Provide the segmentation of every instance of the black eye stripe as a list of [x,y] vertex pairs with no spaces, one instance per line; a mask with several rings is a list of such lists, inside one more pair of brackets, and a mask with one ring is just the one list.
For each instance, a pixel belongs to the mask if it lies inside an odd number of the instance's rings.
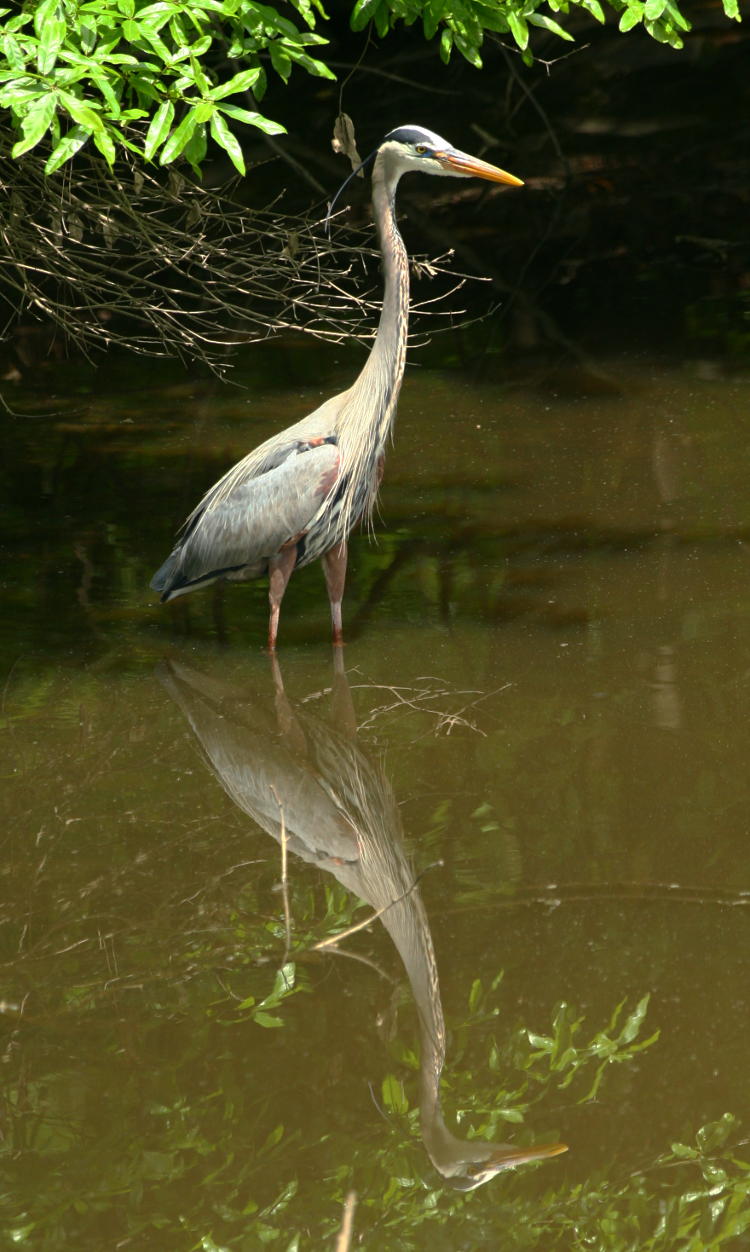
[[394,141],[416,145],[423,145],[427,147],[432,147],[438,137],[433,133],[427,132],[422,128],[415,126],[402,126],[393,130],[386,135],[385,141]]

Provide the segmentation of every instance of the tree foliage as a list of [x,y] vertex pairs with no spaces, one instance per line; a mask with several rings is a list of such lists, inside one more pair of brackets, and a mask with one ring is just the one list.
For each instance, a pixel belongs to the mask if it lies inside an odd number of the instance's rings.
[[[285,129],[259,110],[270,72],[287,82],[295,65],[319,77],[334,78],[333,70],[317,54],[326,42],[327,15],[320,0],[293,0],[277,5],[245,0],[26,0],[21,7],[0,7],[0,104],[9,110],[17,136],[12,155],[20,158],[44,142],[44,172],[54,174],[91,140],[110,167],[124,148],[145,160],[167,165],[182,156],[198,171],[210,139],[226,152],[240,174],[246,171],[236,126],[250,126],[273,135]],[[570,25],[582,17],[606,22],[605,8],[597,0],[356,0],[349,15],[352,28],[363,31],[369,24],[384,38],[398,23],[421,23],[426,40],[437,40],[441,58],[447,63],[454,49],[475,67],[480,68],[484,37],[507,38],[531,61],[534,30],[573,41]],[[653,38],[679,48],[690,25],[677,0],[606,0],[624,32],[642,25]],[[738,0],[722,0],[726,16],[740,20]]]

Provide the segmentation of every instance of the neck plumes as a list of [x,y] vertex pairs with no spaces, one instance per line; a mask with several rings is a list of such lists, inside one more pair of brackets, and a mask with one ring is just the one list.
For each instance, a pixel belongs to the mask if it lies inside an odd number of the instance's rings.
[[409,312],[409,276],[407,252],[396,224],[394,202],[398,176],[380,157],[376,161],[372,178],[373,204],[383,262],[384,288],[382,309],[375,341],[369,358],[352,390],[354,395],[367,396],[370,401],[377,396],[377,434],[382,445],[392,424],[405,367]]
[[379,465],[394,417],[405,366],[409,307],[409,284],[408,255],[395,221],[394,199],[400,171],[381,152],[376,159],[372,179],[373,205],[383,263],[384,285],[383,303],[376,337],[366,364],[348,393],[337,420],[342,475],[346,480],[344,514],[348,529],[363,515],[370,516],[375,503],[380,475]]

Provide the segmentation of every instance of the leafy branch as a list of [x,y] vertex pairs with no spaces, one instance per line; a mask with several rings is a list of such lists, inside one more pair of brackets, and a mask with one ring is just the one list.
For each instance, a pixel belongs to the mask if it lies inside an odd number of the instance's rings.
[[[53,175],[91,140],[110,167],[123,151],[168,166],[181,156],[198,172],[210,140],[226,152],[239,174],[247,172],[236,125],[255,128],[274,136],[285,128],[247,103],[263,101],[270,72],[287,83],[295,66],[314,76],[333,80],[335,73],[317,53],[329,40],[316,27],[329,20],[320,0],[290,0],[286,6],[243,0],[26,0],[20,6],[0,6],[0,105],[9,110],[18,137],[11,148],[14,159],[27,155],[44,142],[44,173]],[[476,68],[481,68],[484,37],[509,38],[529,64],[533,61],[532,38],[534,31],[572,42],[571,23],[581,17],[604,24],[607,15],[600,0],[356,0],[349,16],[354,31],[372,25],[383,38],[399,24],[421,23],[426,40],[437,39],[440,58],[447,63],[455,50]],[[624,33],[641,25],[652,38],[680,49],[690,25],[677,0],[605,0]],[[740,21],[739,0],[721,0],[726,17]]]
[[274,135],[284,131],[284,126],[245,106],[248,90],[260,102],[267,87],[268,67],[286,82],[295,64],[320,77],[334,78],[333,72],[309,50],[328,41],[314,30],[316,15],[324,15],[319,0],[295,0],[303,30],[274,7],[249,0],[159,0],[145,5],[137,0],[26,0],[21,10],[0,7],[0,105],[8,109],[21,136],[11,149],[14,157],[23,156],[47,138],[51,149],[43,167],[48,175],[58,170],[91,139],[110,167],[123,149],[166,166],[182,155],[197,171],[207,149],[208,135],[225,150],[240,174],[245,174],[244,156],[229,123],[240,123]]

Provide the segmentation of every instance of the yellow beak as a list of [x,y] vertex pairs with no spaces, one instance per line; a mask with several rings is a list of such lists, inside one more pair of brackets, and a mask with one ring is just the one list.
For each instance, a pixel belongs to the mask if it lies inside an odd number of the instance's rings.
[[443,152],[436,152],[435,157],[444,168],[465,176],[472,176],[517,187],[524,186],[523,181],[498,167],[455,149],[450,149]]
[[569,1146],[561,1143],[548,1143],[546,1144],[527,1147],[499,1146],[498,1150],[481,1165],[482,1169],[492,1168],[496,1170],[508,1168],[558,1155],[567,1151]]

